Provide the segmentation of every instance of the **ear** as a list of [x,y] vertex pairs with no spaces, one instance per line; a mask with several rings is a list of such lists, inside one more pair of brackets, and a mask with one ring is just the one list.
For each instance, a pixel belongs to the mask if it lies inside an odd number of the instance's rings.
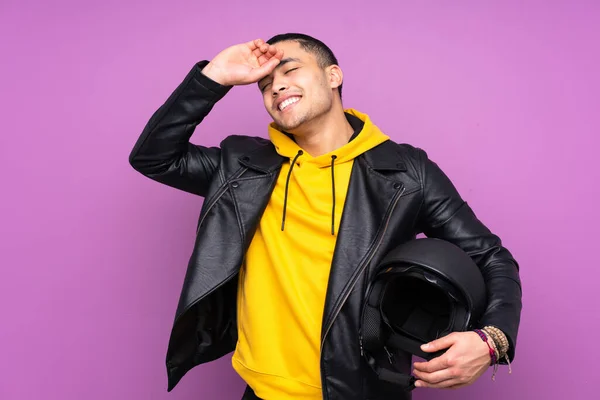
[[337,88],[342,84],[343,80],[343,73],[340,67],[336,65],[332,65],[326,68],[326,70],[330,86],[332,89]]

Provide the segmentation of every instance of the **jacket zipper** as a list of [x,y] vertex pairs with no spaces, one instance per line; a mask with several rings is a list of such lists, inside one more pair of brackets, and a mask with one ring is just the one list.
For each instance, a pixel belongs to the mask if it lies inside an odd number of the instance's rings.
[[219,188],[219,190],[212,199],[203,216],[199,222],[196,231],[196,236],[199,232],[200,228],[206,217],[212,208],[227,190],[229,185],[232,180],[236,179],[242,175],[248,168],[240,168],[240,170],[235,174]]
[[[379,236],[377,243],[374,247],[365,261],[358,269],[352,277],[350,282],[346,287],[346,292],[343,296],[342,300],[336,308],[330,322],[329,323],[326,328],[321,343],[321,353],[327,336],[335,320],[353,289],[359,277],[364,271],[371,261],[382,242],[388,227],[391,216],[399,200],[402,196],[406,188],[403,186],[402,190],[396,193],[396,197],[386,216],[384,227]],[[322,383],[324,398],[328,398],[325,389],[325,382]],[[362,339],[360,345],[362,351]]]

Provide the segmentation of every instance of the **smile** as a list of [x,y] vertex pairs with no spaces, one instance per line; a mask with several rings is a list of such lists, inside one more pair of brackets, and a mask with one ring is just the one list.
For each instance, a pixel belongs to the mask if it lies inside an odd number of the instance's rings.
[[279,110],[282,111],[289,107],[290,106],[300,101],[300,97],[293,97],[284,101],[280,104],[279,105]]

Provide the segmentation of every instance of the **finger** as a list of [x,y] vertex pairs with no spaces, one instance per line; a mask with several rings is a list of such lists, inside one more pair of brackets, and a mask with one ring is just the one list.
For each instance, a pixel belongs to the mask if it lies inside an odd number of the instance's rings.
[[445,349],[453,345],[456,341],[458,337],[454,332],[450,334],[425,344],[421,346],[421,349],[426,352],[433,352]]
[[274,57],[279,59],[279,60],[283,59],[283,54],[284,54],[282,49],[277,49],[276,47],[272,46],[272,47],[269,51],[269,53],[270,57]]
[[267,52],[265,53],[260,52],[260,50],[261,49],[254,50],[259,52],[257,56],[258,63],[262,66],[265,63],[272,58],[276,58],[280,60],[283,58],[283,50],[278,49],[274,46],[270,46]]
[[275,67],[279,64],[280,60],[276,58],[272,58],[266,62],[258,68],[254,68],[250,73],[250,77],[252,81],[256,82],[271,73]]
[[265,62],[269,60],[275,53],[276,55],[277,49],[273,46],[269,46],[267,50],[263,53],[258,56],[259,65],[261,65]]
[[415,381],[415,387],[422,388],[439,388],[437,389],[449,388],[454,387],[458,385],[461,385],[461,382],[457,379],[451,379],[438,383],[432,384],[434,383],[428,383],[424,381],[420,380]]
[[252,52],[253,55],[257,58],[259,58],[262,54],[263,56],[263,53],[258,46],[257,48],[255,48]]
[[252,51],[259,48],[264,42],[263,40],[259,38],[260,39],[255,39],[246,43],[246,44],[250,49]]
[[449,368],[441,370],[431,373],[424,372],[416,370],[413,370],[413,375],[418,378],[418,379],[430,384],[435,384],[440,383],[447,380],[452,379],[458,378],[453,370]]
[[259,59],[259,63],[265,62],[267,60],[274,54],[276,54],[277,50],[274,46],[264,43],[252,52]]
[[267,46],[265,50],[265,45],[262,45],[258,47],[252,52],[254,56],[258,58],[262,56],[268,51],[268,47]]
[[262,65],[269,60],[274,57],[279,59],[280,60],[282,59],[283,55],[283,50],[279,50],[274,46],[270,46],[267,52],[258,58],[259,65]]
[[257,57],[258,57],[265,52],[264,51],[260,49],[265,47],[263,46],[270,46],[263,41],[265,40],[259,39],[254,39],[256,40],[246,43],[248,44],[253,55]]
[[448,368],[449,366],[448,358],[446,354],[435,358],[427,362],[414,362],[414,369],[422,372],[430,373],[442,370]]
[[265,63],[271,58],[273,58],[268,54],[270,53],[264,53],[266,54],[262,54],[259,58],[258,56],[258,61],[259,65],[263,65]]

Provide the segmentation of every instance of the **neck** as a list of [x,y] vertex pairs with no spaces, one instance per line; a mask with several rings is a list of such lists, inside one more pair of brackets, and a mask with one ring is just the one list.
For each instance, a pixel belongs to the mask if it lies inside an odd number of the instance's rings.
[[339,105],[333,107],[330,111],[306,123],[301,127],[291,132],[297,144],[305,151],[312,156],[315,157],[331,152],[347,144],[354,131],[352,127],[347,120],[342,107]]

